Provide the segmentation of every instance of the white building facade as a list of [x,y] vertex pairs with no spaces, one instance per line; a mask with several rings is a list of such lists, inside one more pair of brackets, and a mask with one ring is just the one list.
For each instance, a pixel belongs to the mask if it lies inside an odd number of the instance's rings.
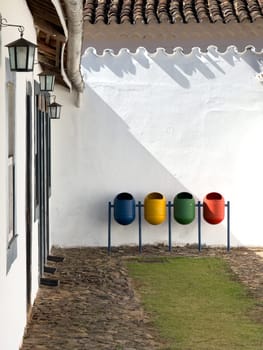
[[[27,142],[30,135],[33,144],[33,125],[29,120],[29,116],[33,114],[34,102],[33,92],[34,88],[34,76],[32,72],[26,73],[10,72],[7,49],[5,45],[20,38],[17,28],[7,27],[2,27],[0,34],[0,72],[1,78],[0,101],[1,114],[0,123],[1,142],[0,153],[0,162],[1,166],[0,175],[1,196],[0,201],[0,298],[0,348],[9,350],[18,349],[21,343],[28,312],[37,292],[39,275],[38,250],[38,220],[34,221],[33,206],[34,182],[27,182],[27,178],[33,179],[33,166],[32,162],[33,156],[33,149],[29,150]],[[35,32],[32,17],[24,1],[5,2],[1,1],[0,13],[10,24],[22,24],[25,28],[25,39],[35,43]],[[30,225],[30,233],[26,228]],[[26,210],[32,208],[31,212]],[[28,215],[28,222],[25,215]]]
[[[263,119],[262,85],[263,59],[261,40],[263,31],[261,10],[255,9],[249,14],[251,23],[222,23],[216,26],[203,23],[193,23],[185,17],[184,23],[164,24],[159,18],[157,23],[100,23],[101,11],[95,9],[95,14],[89,14],[82,1],[47,1],[58,15],[53,24],[62,23],[55,35],[60,43],[52,54],[61,66],[63,84],[55,86],[57,101],[63,105],[61,120],[50,121],[47,109],[50,94],[40,93],[37,74],[41,70],[37,63],[34,72],[15,73],[10,71],[6,44],[17,39],[19,34],[15,27],[2,27],[0,31],[0,165],[0,349],[19,350],[27,320],[40,283],[44,281],[47,260],[52,244],[64,247],[89,246],[108,246],[109,205],[120,192],[130,192],[137,203],[142,202],[148,193],[159,192],[171,203],[177,193],[190,192],[198,203],[210,192],[220,192],[230,204],[230,230],[231,246],[263,246],[263,237],[261,230],[261,206],[263,196],[261,155]],[[39,58],[52,40],[52,29],[37,14],[34,19],[29,9],[34,10],[34,1],[1,2],[0,13],[10,24],[22,24],[25,28],[25,39],[42,44]],[[121,226],[111,218],[112,246],[138,244],[138,210],[133,224]],[[198,225],[197,217],[190,225],[181,225],[171,218],[172,245],[197,244]],[[219,225],[211,225],[201,219],[202,243],[209,245],[226,245],[227,223],[226,217]],[[168,243],[168,218],[160,225],[151,225],[144,220],[142,211],[142,244]],[[78,72],[78,47],[71,21],[76,24],[79,17],[84,19],[81,71],[86,88],[81,95],[82,81]],[[65,70],[63,53],[67,48],[67,41],[73,45],[67,53],[69,60]],[[63,14],[65,4],[71,7],[66,20]],[[85,5],[90,6],[103,4],[86,0]],[[48,22],[48,11],[44,20]],[[46,37],[41,36],[46,29]]]
[[37,44],[37,34],[33,18],[26,1],[0,2],[0,79],[1,83],[0,96],[0,131],[1,135],[0,162],[0,262],[0,349],[11,350],[16,350],[20,348],[27,320],[30,315],[31,309],[40,284],[59,283],[55,278],[51,281],[46,275],[48,259],[50,251],[49,226],[49,199],[51,195],[50,144],[51,123],[48,108],[50,101],[50,93],[40,91],[38,73],[42,72],[36,53],[33,71],[25,72],[11,71],[8,52],[6,45],[17,40],[20,36],[18,26],[24,26],[24,39]]

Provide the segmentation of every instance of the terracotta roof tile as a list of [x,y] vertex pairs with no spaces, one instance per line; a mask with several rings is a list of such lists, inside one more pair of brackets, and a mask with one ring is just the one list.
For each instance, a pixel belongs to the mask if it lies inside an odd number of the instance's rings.
[[159,19],[160,23],[167,23],[171,22],[171,18],[168,9],[169,9],[168,5],[169,1],[167,0],[160,0],[157,4],[157,15]]
[[103,23],[107,24],[116,23],[129,23],[133,24],[140,23],[148,24],[153,23],[176,23],[180,22],[184,23],[219,22],[227,23],[232,22],[253,22],[259,19],[263,19],[263,0],[84,0],[84,20],[93,24],[98,23]]
[[247,8],[250,14],[251,20],[254,21],[257,19],[262,17],[262,9],[259,5],[258,1],[256,0],[250,0],[247,4]]
[[223,17],[220,5],[218,1],[216,0],[208,0],[208,9],[211,21],[212,22],[214,23],[219,22],[223,22]]
[[170,14],[172,23],[180,22],[184,22],[184,17],[183,13],[181,9],[181,1],[179,0],[171,0],[170,5],[168,9],[168,11]]
[[131,23],[145,23],[144,12],[144,1],[142,0],[132,0],[134,1],[134,5],[133,12],[131,14],[131,19],[132,17]]
[[145,14],[147,23],[158,23],[158,19],[157,17],[155,5],[156,5],[156,1],[154,0],[146,0],[145,7]]
[[131,23],[132,21],[132,9],[134,4],[133,0],[124,0],[120,12],[120,23]]
[[244,0],[238,0],[234,5],[236,13],[240,22],[245,22],[243,21],[251,22],[251,18],[248,11],[246,1]]
[[204,0],[196,0],[196,7],[195,5],[197,15],[199,22],[207,21],[211,21],[210,16],[208,10],[208,6],[206,1]]
[[232,1],[230,0],[221,0],[220,3],[221,9],[223,16],[224,22],[227,23],[233,21],[233,22],[237,22],[238,21],[237,18],[235,11],[235,9]]

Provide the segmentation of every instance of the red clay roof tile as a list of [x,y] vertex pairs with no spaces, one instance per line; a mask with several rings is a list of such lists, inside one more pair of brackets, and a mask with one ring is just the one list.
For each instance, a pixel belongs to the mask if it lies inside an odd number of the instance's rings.
[[84,20],[93,24],[98,23],[103,23],[107,24],[114,23],[132,23],[130,24],[142,23],[146,24],[151,23],[176,23],[180,22],[185,23],[195,22],[199,23],[204,22],[212,22],[210,23],[221,22],[225,23],[234,22],[253,22],[259,19],[263,19],[263,0],[85,0],[84,5]]

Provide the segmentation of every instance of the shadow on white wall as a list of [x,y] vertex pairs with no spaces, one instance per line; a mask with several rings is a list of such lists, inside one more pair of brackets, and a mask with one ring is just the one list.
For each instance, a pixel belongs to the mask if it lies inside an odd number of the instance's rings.
[[[232,244],[261,245],[262,239],[258,231],[259,223],[260,199],[256,199],[253,207],[244,207],[244,203],[249,201],[249,188],[256,178],[258,197],[263,197],[263,188],[259,182],[263,171],[261,165],[253,156],[256,150],[263,147],[262,140],[258,138],[256,130],[262,130],[262,87],[255,77],[255,71],[261,69],[262,55],[248,51],[237,53],[233,47],[221,54],[212,46],[205,54],[196,49],[186,56],[177,48],[173,54],[166,54],[161,48],[151,54],[141,47],[134,54],[124,49],[116,56],[109,50],[99,57],[93,49],[87,50],[82,61],[82,68],[86,86],[81,110],[69,106],[55,131],[54,162],[55,174],[53,202],[54,212],[52,216],[55,244],[71,246],[92,245],[107,245],[107,204],[117,193],[125,191],[132,193],[136,200],[142,200],[149,192],[156,191],[163,193],[170,201],[178,192],[188,191],[201,200],[208,193],[214,191],[222,193],[226,200],[231,200]],[[134,243],[138,241],[137,223],[125,228],[113,223],[114,244]],[[184,228],[174,223],[173,227],[175,243],[195,243],[197,239],[196,222]],[[204,242],[211,244],[225,244],[225,223],[215,226],[204,224]],[[143,223],[145,242],[150,243],[167,240],[167,223],[156,227]],[[252,222],[251,218],[256,212],[257,219]],[[247,163],[259,176],[247,168]],[[62,160],[66,153],[68,160]]]
[[[64,246],[107,246],[108,201],[112,201],[117,194],[126,191],[131,193],[137,201],[142,201],[147,194],[153,191],[163,192],[167,200],[172,200],[177,193],[184,191],[192,193],[198,201],[198,198],[191,188],[187,188],[170,173],[134,136],[125,122],[101,98],[91,87],[86,86],[83,109],[89,112],[85,115],[77,114],[73,111],[61,119],[62,125],[58,125],[55,131],[54,160],[55,175],[53,183],[52,212],[52,219],[53,243]],[[124,227],[112,221],[112,245],[138,244],[138,223],[137,219],[131,225]],[[173,243],[178,244],[197,243],[197,219],[192,224],[185,226],[180,225],[172,220]],[[167,242],[168,234],[167,221],[159,226],[151,226],[143,220],[143,243]],[[203,222],[203,242],[210,244],[226,244],[226,221],[225,223],[213,227]],[[59,161],[63,155],[67,155],[66,163]],[[232,236],[232,244],[239,245],[238,240]],[[60,138],[56,138],[60,131]]]

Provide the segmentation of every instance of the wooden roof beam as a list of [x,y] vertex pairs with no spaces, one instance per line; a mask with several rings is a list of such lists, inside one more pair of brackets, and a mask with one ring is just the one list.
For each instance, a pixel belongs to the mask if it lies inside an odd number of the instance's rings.
[[66,37],[55,29],[52,25],[42,19],[36,18],[35,19],[35,25],[37,29],[37,30],[41,30],[43,32],[47,33],[51,36],[56,38],[56,40],[58,40],[62,42],[66,42]]

